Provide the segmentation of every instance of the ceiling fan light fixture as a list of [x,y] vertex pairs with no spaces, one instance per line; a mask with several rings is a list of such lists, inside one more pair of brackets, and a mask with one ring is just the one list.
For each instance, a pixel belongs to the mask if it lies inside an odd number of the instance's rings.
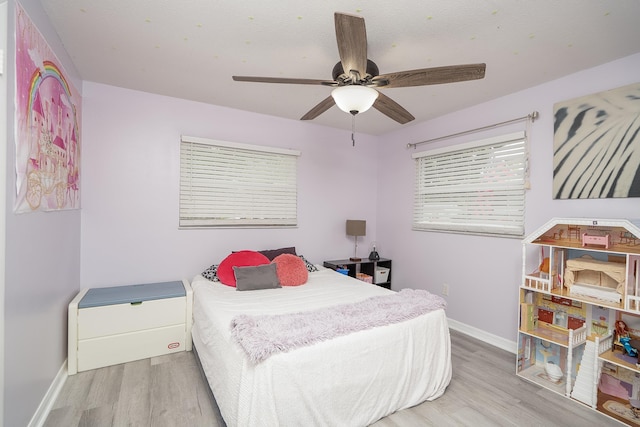
[[342,86],[334,89],[331,94],[337,106],[343,111],[352,114],[362,113],[368,110],[374,103],[378,96],[377,90],[366,86],[358,85],[350,85],[346,86]]

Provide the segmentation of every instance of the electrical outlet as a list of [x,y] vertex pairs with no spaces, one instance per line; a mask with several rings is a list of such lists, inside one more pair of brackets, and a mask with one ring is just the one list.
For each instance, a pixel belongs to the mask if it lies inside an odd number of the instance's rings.
[[442,295],[444,296],[448,296],[449,294],[449,285],[447,284],[443,284],[442,289]]

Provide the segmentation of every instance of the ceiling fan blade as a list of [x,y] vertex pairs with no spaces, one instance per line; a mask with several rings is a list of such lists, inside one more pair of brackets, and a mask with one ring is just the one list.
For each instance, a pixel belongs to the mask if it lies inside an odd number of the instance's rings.
[[393,88],[440,84],[458,82],[484,78],[486,65],[483,62],[478,64],[469,64],[428,68],[386,74],[375,77],[372,81],[387,80],[388,84],[379,86],[385,88]]
[[358,16],[340,13],[336,12],[334,16],[337,43],[341,62],[345,74],[351,76],[350,71],[358,71],[360,78],[366,77],[367,63],[367,41],[365,23],[364,18]]
[[300,119],[303,120],[311,120],[317,117],[326,111],[334,105],[336,104],[332,96],[330,96],[325,99],[315,106]]
[[382,113],[401,124],[405,124],[415,119],[415,117],[405,109],[397,103],[387,96],[380,92],[377,98],[372,106]]
[[332,81],[312,79],[292,78],[261,77],[245,76],[232,76],[234,81],[250,82],[269,83],[294,84],[319,85],[335,86],[338,82]]

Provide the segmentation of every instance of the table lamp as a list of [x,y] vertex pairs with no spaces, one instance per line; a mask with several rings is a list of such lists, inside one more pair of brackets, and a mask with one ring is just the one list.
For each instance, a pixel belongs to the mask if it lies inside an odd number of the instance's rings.
[[350,258],[350,261],[361,261],[361,258],[357,258],[357,240],[358,236],[366,236],[366,220],[346,220],[346,235],[355,237],[355,243],[354,256]]

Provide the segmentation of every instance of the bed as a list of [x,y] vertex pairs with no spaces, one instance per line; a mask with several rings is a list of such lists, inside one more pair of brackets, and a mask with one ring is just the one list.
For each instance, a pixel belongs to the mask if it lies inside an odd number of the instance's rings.
[[586,256],[567,260],[564,276],[565,285],[569,290],[571,295],[585,296],[594,298],[608,302],[617,303],[621,301],[625,286],[626,280],[626,265],[623,263],[602,261]]
[[202,367],[225,422],[230,426],[281,425],[366,426],[396,411],[438,398],[443,394],[451,378],[450,336],[444,309],[438,309],[405,321],[352,333],[273,355],[257,363],[252,362],[246,353],[233,338],[230,325],[238,315],[273,315],[326,309],[337,304],[356,303],[373,297],[391,295],[392,291],[360,281],[317,265],[318,271],[310,273],[305,285],[242,292],[198,275],[192,280],[193,298],[193,341]]

